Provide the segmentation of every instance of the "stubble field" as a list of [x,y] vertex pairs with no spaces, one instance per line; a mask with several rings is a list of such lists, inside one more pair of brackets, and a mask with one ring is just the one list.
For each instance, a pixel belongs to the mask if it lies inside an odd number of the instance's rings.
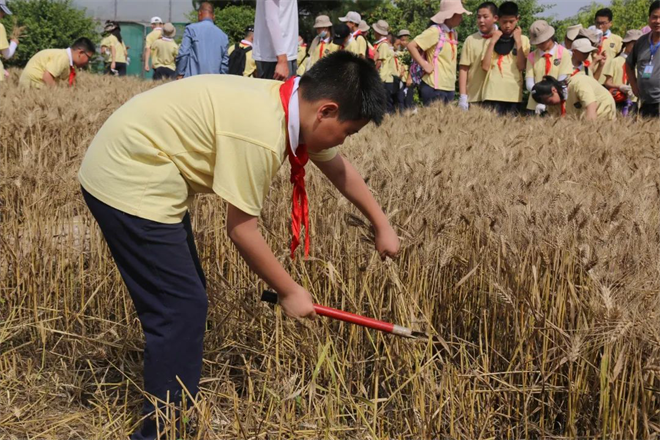
[[[271,190],[261,223],[264,235],[290,272],[323,304],[410,326],[440,337],[444,343],[406,340],[322,319],[312,323],[293,322],[258,300],[263,285],[248,269],[224,233],[225,205],[217,196],[198,197],[192,213],[198,249],[207,275],[210,304],[201,394],[186,416],[199,427],[195,438],[216,439],[518,439],[548,438],[655,439],[660,433],[660,133],[657,123],[623,119],[613,124],[592,124],[575,120],[503,119],[478,109],[467,113],[438,105],[404,117],[388,118],[380,129],[370,126],[347,141],[342,149],[364,175],[403,240],[399,259],[382,263],[373,249],[371,232],[356,211],[313,169],[308,174],[313,245],[309,261],[288,259],[290,188],[286,165]],[[62,88],[44,93],[18,91],[15,78],[0,89],[0,439],[125,439],[135,427],[141,401],[141,331],[131,303],[99,231],[82,200],[76,175],[87,145],[107,117],[126,100],[154,85],[134,80],[81,75],[76,90]]]

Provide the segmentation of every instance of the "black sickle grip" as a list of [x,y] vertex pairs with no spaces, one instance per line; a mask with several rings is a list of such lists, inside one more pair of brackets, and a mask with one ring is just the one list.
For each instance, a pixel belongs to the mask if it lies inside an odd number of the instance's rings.
[[278,300],[278,296],[276,292],[269,290],[264,290],[262,293],[261,300],[268,303],[277,304]]

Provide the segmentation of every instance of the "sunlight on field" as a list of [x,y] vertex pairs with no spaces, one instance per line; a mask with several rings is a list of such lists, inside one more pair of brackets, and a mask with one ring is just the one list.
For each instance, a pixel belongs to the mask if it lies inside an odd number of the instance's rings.
[[[310,289],[318,303],[406,325],[441,337],[447,343],[414,342],[322,319],[312,323],[295,323],[258,300],[262,285],[242,261],[224,233],[225,205],[218,197],[199,197],[192,213],[198,248],[208,278],[210,303],[201,396],[189,412],[204,438],[360,438],[450,439],[571,437],[633,439],[650,438],[660,433],[660,306],[660,134],[657,123],[622,120],[610,125],[547,119],[503,119],[477,109],[469,113],[438,106],[404,117],[388,118],[381,128],[369,127],[348,141],[343,150],[364,175],[401,236],[403,251],[398,261],[382,263],[373,250],[371,231],[348,203],[310,166],[308,182],[312,229],[311,259],[288,259],[290,192],[286,166],[271,190],[262,221],[263,232],[294,278]],[[141,331],[131,303],[104,242],[81,197],[76,174],[87,146],[106,118],[127,99],[153,85],[135,80],[80,75],[78,88],[27,93],[17,90],[15,77],[0,90],[0,438],[124,438],[134,429],[141,402]]]

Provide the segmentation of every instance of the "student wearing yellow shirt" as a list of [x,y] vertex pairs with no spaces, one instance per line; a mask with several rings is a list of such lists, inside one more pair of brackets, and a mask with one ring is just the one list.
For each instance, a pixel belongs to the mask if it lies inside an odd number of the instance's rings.
[[[301,78],[293,77],[285,82],[245,78],[231,75],[203,75],[172,82],[133,97],[106,120],[86,152],[79,174],[85,201],[99,225],[133,301],[146,337],[144,364],[145,391],[156,398],[176,403],[182,399],[183,387],[194,397],[199,387],[207,309],[205,279],[193,238],[189,209],[196,193],[215,193],[227,201],[226,233],[250,268],[277,292],[284,315],[293,318],[315,317],[312,295],[287,273],[260,233],[258,220],[272,182],[285,161],[290,161],[294,194],[292,255],[300,240],[300,223],[308,230],[307,201],[304,184],[305,165],[308,159],[368,218],[374,228],[376,249],[382,258],[395,256],[399,249],[398,237],[358,171],[335,149],[371,121],[378,124],[383,120],[386,100],[379,74],[369,62],[344,50],[322,59]],[[149,399],[144,399],[144,423],[136,438],[156,439],[158,422],[163,423]],[[285,243],[275,243],[280,251]]]
[[572,43],[576,38],[579,32],[584,27],[580,24],[576,24],[578,25],[572,25],[567,28],[564,40],[564,46],[566,49],[571,50],[572,44]]
[[337,50],[345,50],[354,54],[360,56],[359,50],[358,46],[356,42],[353,38],[349,28],[346,24],[341,23],[333,27],[334,30],[333,44],[337,46]]
[[304,74],[305,70],[304,66],[306,59],[308,55],[307,46],[303,37],[299,34],[298,43],[298,49],[297,60],[298,68],[297,73],[300,77]]
[[460,0],[443,0],[440,5],[440,11],[430,19],[434,24],[411,42],[408,47],[411,56],[416,63],[421,66],[425,73],[420,84],[420,93],[422,101],[425,106],[430,104],[437,100],[447,103],[453,101],[455,94],[458,43],[456,29],[462,21],[463,14],[472,15],[463,6]]
[[535,99],[549,107],[549,114],[557,116],[573,115],[593,121],[599,119],[612,120],[616,119],[616,109],[614,97],[592,77],[583,74],[573,76],[562,82],[550,76],[535,85],[532,91]]
[[[8,40],[5,27],[1,22],[0,24],[0,55],[7,60],[13,57],[19,43],[18,37],[19,38],[23,28],[19,27],[15,25],[9,40]],[[8,15],[12,15],[11,11],[7,6],[5,0],[0,0],[0,19],[1,19]],[[0,60],[0,82],[3,82],[8,73],[4,69],[2,62]]]
[[526,69],[527,55],[530,49],[529,39],[522,34],[522,30],[518,25],[520,19],[518,5],[513,2],[508,1],[501,4],[498,10],[499,29],[494,32],[484,56],[482,67],[487,73],[483,88],[482,97],[485,106],[494,110],[501,115],[517,115],[523,98],[523,73]]
[[324,57],[330,54],[338,49],[338,47],[332,44],[332,23],[327,15],[321,15],[315,18],[314,28],[317,34],[310,45],[309,54],[305,68],[308,70],[317,62]]
[[607,58],[613,59],[621,52],[623,44],[621,37],[611,32],[613,16],[612,10],[608,8],[604,8],[597,11],[595,15],[594,26],[603,33],[599,46],[598,44],[598,54],[605,52]]
[[608,60],[603,72],[605,79],[604,86],[612,93],[618,109],[626,115],[631,112],[635,112],[635,104],[637,100],[633,93],[629,83],[626,62],[629,54],[632,53],[635,44],[643,35],[641,30],[628,30],[623,39],[623,51],[618,57]]
[[154,42],[151,47],[154,71],[153,80],[159,80],[174,79],[176,76],[176,66],[175,61],[179,47],[174,40],[176,33],[176,29],[172,23],[168,23],[163,26],[162,33],[162,37]]
[[86,66],[94,55],[96,49],[94,43],[87,38],[82,37],[75,41],[72,46],[66,49],[49,49],[43,50],[34,55],[28,62],[21,75],[19,81],[19,85],[24,88],[41,88],[44,86],[55,86],[61,81],[67,82],[69,86],[75,85],[76,68],[81,68]]
[[388,36],[389,32],[389,24],[383,20],[379,20],[371,26],[376,40],[374,44],[376,67],[384,84],[387,91],[387,112],[391,113],[395,111],[395,103],[398,98],[398,83],[400,80],[398,76],[397,62]]
[[253,57],[252,53],[254,37],[254,27],[251,25],[245,29],[245,38],[240,42],[230,46],[228,50],[229,60],[228,74],[240,75],[248,77],[256,77],[257,69],[256,62]]
[[156,16],[151,18],[150,22],[152,31],[146,36],[145,41],[145,47],[143,56],[144,64],[144,69],[147,73],[150,71],[151,51],[151,47],[153,43],[157,40],[161,38],[162,32],[163,20],[159,17]]
[[486,2],[478,5],[476,22],[479,31],[467,37],[463,45],[460,59],[459,74],[459,108],[465,110],[469,109],[470,104],[481,102],[483,86],[486,78],[486,72],[482,67],[483,56],[494,33],[498,28],[496,24],[498,18],[498,8],[494,2]]
[[566,79],[572,72],[571,52],[564,47],[556,43],[554,38],[555,34],[555,29],[544,20],[537,20],[530,26],[530,44],[536,46],[536,50],[529,54],[526,65],[526,88],[530,93],[527,107],[527,111],[534,112],[538,115],[542,114],[546,109],[542,103],[537,103],[532,96],[531,92],[535,84],[541,81],[546,76],[552,76],[562,81]]
[[397,39],[395,43],[395,55],[398,61],[399,74],[401,82],[401,86],[399,90],[397,99],[399,111],[403,112],[414,107],[414,100],[415,86],[412,81],[409,71],[409,65],[410,57],[407,49],[411,36],[410,31],[406,29],[402,29],[397,34]]
[[366,31],[364,32],[359,29],[360,25],[363,21],[360,14],[354,11],[349,11],[345,17],[340,17],[339,20],[347,25],[351,33],[352,38],[356,41],[357,48],[355,49],[360,56],[366,58],[368,53],[368,43],[366,37]]
[[592,46],[590,40],[587,38],[582,38],[578,37],[572,44],[572,61],[573,69],[572,76],[579,75],[585,75],[593,78],[599,81],[602,75],[603,70],[606,63],[606,56],[604,53],[598,54],[596,47]]
[[121,76],[126,76],[127,68],[127,48],[123,41],[119,24],[113,21],[106,21],[104,32],[105,36],[101,42],[101,53],[104,58],[105,70],[105,74]]

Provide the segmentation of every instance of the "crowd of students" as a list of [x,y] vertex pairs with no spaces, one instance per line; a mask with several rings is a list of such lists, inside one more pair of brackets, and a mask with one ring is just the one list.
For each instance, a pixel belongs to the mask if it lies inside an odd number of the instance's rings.
[[[660,103],[660,70],[655,56],[660,39],[660,2],[652,2],[649,13],[649,26],[644,30],[629,30],[623,38],[611,32],[613,16],[610,9],[598,10],[592,27],[569,26],[562,45],[557,40],[555,29],[543,20],[534,21],[526,36],[519,25],[520,16],[517,3],[508,1],[499,5],[486,1],[476,9],[478,30],[464,40],[460,54],[457,29],[467,11],[460,0],[442,0],[439,13],[430,18],[428,29],[413,39],[407,29],[393,31],[385,20],[378,20],[370,26],[357,11],[351,11],[334,24],[326,14],[316,17],[314,25],[316,35],[308,46],[300,35],[295,60],[287,59],[289,75],[302,75],[321,59],[334,52],[344,50],[374,62],[387,91],[389,112],[414,108],[416,92],[423,106],[439,100],[447,104],[454,101],[458,79],[458,106],[465,110],[477,105],[492,109],[502,115],[527,113],[559,115],[584,113],[587,118],[615,118],[617,114],[629,115],[638,111],[645,116],[657,116]],[[158,16],[151,19],[152,31],[147,35],[143,57],[145,71],[154,70],[154,80],[181,78],[204,73],[232,74],[282,79],[273,64],[270,72],[261,75],[253,51],[255,27],[249,25],[242,40],[230,46],[226,34],[215,25],[212,5],[203,2],[198,13],[199,22],[188,26],[180,48],[174,40],[176,29],[171,23],[164,24]],[[74,83],[76,67],[84,67],[96,52],[93,43],[82,37],[67,49],[50,49],[39,52],[28,63],[19,82],[24,87],[38,87],[64,80]],[[122,76],[126,74],[128,52],[118,23],[108,21],[105,26],[101,49],[107,74]],[[18,33],[8,43],[4,29],[0,24],[0,54],[10,59],[18,44]],[[0,15],[11,14],[4,1],[0,0]]]

